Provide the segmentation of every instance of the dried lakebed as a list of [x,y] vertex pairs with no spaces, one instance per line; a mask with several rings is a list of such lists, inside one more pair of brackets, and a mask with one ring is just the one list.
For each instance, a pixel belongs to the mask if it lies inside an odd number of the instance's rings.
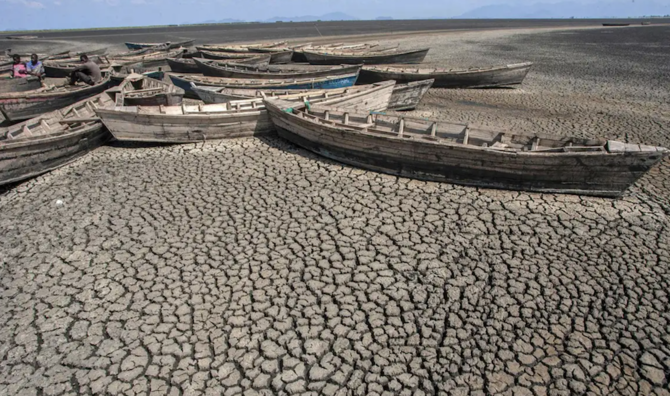
[[[357,394],[508,394],[512,395],[645,394],[667,395],[670,360],[670,240],[669,213],[670,169],[667,159],[619,200],[489,190],[415,181],[359,170],[324,160],[274,137],[178,146],[105,146],[71,165],[18,186],[0,197],[0,322],[0,394]],[[426,37],[437,47],[432,62],[452,56],[460,62],[527,59],[540,63],[521,90],[432,91],[428,101],[412,114],[434,114],[514,128],[603,135],[629,134],[629,140],[669,146],[667,92],[634,76],[624,78],[609,58],[617,58],[624,69],[632,61],[613,44],[605,54],[580,54],[589,66],[552,64],[540,56],[568,59],[601,37],[601,30],[510,35],[494,32]],[[654,76],[668,68],[668,52],[659,44],[657,56],[639,59],[637,69]],[[653,44],[656,36],[629,29],[618,38]],[[603,82],[588,81],[580,67],[602,77]],[[558,49],[538,56],[538,48]]]

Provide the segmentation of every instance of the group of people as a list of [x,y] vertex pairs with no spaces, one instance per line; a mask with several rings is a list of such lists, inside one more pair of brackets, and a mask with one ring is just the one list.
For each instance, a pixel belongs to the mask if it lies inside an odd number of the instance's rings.
[[[87,55],[83,54],[80,57],[81,65],[73,69],[70,75],[70,85],[74,85],[80,81],[89,85],[94,85],[98,83],[102,80],[102,74],[99,65],[89,59]],[[12,78],[26,78],[30,76],[37,77],[41,79],[45,77],[45,70],[43,65],[36,54],[32,54],[30,62],[22,63],[20,55],[14,55],[13,59]]]

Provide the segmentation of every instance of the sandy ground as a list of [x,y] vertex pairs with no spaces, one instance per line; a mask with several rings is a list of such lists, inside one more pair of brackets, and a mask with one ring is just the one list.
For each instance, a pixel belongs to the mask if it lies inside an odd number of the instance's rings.
[[[18,186],[0,196],[0,322],[0,394],[309,394],[404,395],[417,394],[602,395],[669,394],[670,360],[670,204],[670,163],[667,159],[619,200],[492,190],[415,181],[359,170],[320,158],[277,138],[254,138],[175,146],[107,146],[71,165]],[[667,84],[670,66],[668,26],[565,31],[493,31],[412,37],[400,40],[402,47],[432,46],[427,62],[461,67],[531,60],[537,64],[521,89],[432,90],[415,114],[517,130],[618,138],[670,147],[670,99]]]

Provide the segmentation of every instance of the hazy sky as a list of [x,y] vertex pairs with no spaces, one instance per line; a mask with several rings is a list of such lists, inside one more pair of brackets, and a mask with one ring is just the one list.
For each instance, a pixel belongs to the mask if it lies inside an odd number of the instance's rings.
[[[565,1],[576,1],[580,4],[598,2],[598,0],[472,0],[463,1],[443,0],[242,0],[32,0],[0,0],[0,30],[21,29],[70,28],[195,23],[211,20],[220,20],[228,18],[246,20],[263,20],[278,16],[321,15],[332,12],[343,12],[361,19],[373,19],[379,16],[389,16],[399,19],[450,17],[457,16],[482,6],[495,4],[518,5],[529,5],[539,3],[555,3]],[[670,3],[670,0],[635,0],[636,4],[643,6],[645,2]],[[632,0],[600,0],[601,2],[632,3]]]

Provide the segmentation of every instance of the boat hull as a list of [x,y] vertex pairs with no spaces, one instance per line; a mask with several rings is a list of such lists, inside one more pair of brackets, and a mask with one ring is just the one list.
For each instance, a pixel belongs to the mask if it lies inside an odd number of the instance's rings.
[[349,131],[323,124],[316,125],[307,120],[292,116],[275,107],[269,107],[269,112],[280,136],[306,149],[330,159],[364,169],[415,179],[459,184],[480,187],[530,191],[546,193],[565,193],[612,197],[618,197],[661,158],[661,153],[655,154],[655,158],[646,153],[600,154],[566,153],[549,157],[541,155],[501,152],[493,150],[474,150],[446,144],[440,146],[417,138],[390,138],[386,136]]
[[181,61],[177,59],[167,59],[167,64],[172,72],[181,73],[200,73],[200,69],[193,61],[189,62]]
[[422,81],[411,82],[406,84],[396,84],[391,98],[389,104],[389,110],[404,111],[414,110],[431,87],[434,81],[435,80],[426,80]]
[[28,78],[6,79],[0,79],[0,93],[24,92],[29,91],[35,90],[41,88],[41,83],[38,78]]
[[493,68],[485,70],[467,70],[450,73],[446,72],[438,73],[401,73],[389,68],[389,71],[373,68],[362,68],[358,84],[367,83],[371,83],[389,80],[395,80],[399,83],[406,83],[430,79],[434,79],[433,88],[481,88],[503,86],[509,86],[521,84],[532,67],[530,63],[514,65]]
[[359,53],[354,53],[342,55],[338,55],[305,51],[303,53],[310,64],[319,65],[359,64],[367,64],[371,65],[378,64],[420,64],[425,58],[430,49],[422,49],[422,50],[402,52],[395,52],[371,54]]
[[218,66],[209,62],[196,61],[195,62],[200,70],[205,76],[229,78],[244,79],[294,79],[317,78],[331,76],[345,75],[357,73],[361,70],[360,65],[355,65],[344,67],[336,67],[312,71],[280,72],[282,73],[272,72],[267,72],[251,70],[244,68],[237,68],[234,66]]
[[[352,86],[356,83],[357,76],[354,75],[350,76],[343,76],[340,78],[336,78],[324,80],[310,81],[299,81],[293,82],[287,81],[279,83],[276,85],[251,86],[229,85],[224,86],[230,88],[244,88],[255,89],[259,88],[266,89],[289,89],[293,90],[306,89],[326,89],[343,88]],[[192,90],[191,81],[186,80],[170,74],[169,76],[173,84],[183,89],[190,98],[198,98],[197,94]],[[196,83],[205,86],[215,86],[224,87],[223,85],[219,85],[203,84],[196,81]]]
[[47,95],[43,96],[37,95],[31,96],[29,95],[16,98],[0,98],[0,111],[7,120],[12,121],[17,121],[29,119],[45,113],[60,109],[92,96],[99,94],[114,85],[114,81],[108,80],[98,85],[77,91],[69,92],[58,95]]
[[111,139],[111,134],[103,127],[102,123],[98,122],[93,125],[76,132],[37,141],[23,141],[0,145],[0,185],[9,184],[30,178],[50,171],[65,165],[83,156]]

